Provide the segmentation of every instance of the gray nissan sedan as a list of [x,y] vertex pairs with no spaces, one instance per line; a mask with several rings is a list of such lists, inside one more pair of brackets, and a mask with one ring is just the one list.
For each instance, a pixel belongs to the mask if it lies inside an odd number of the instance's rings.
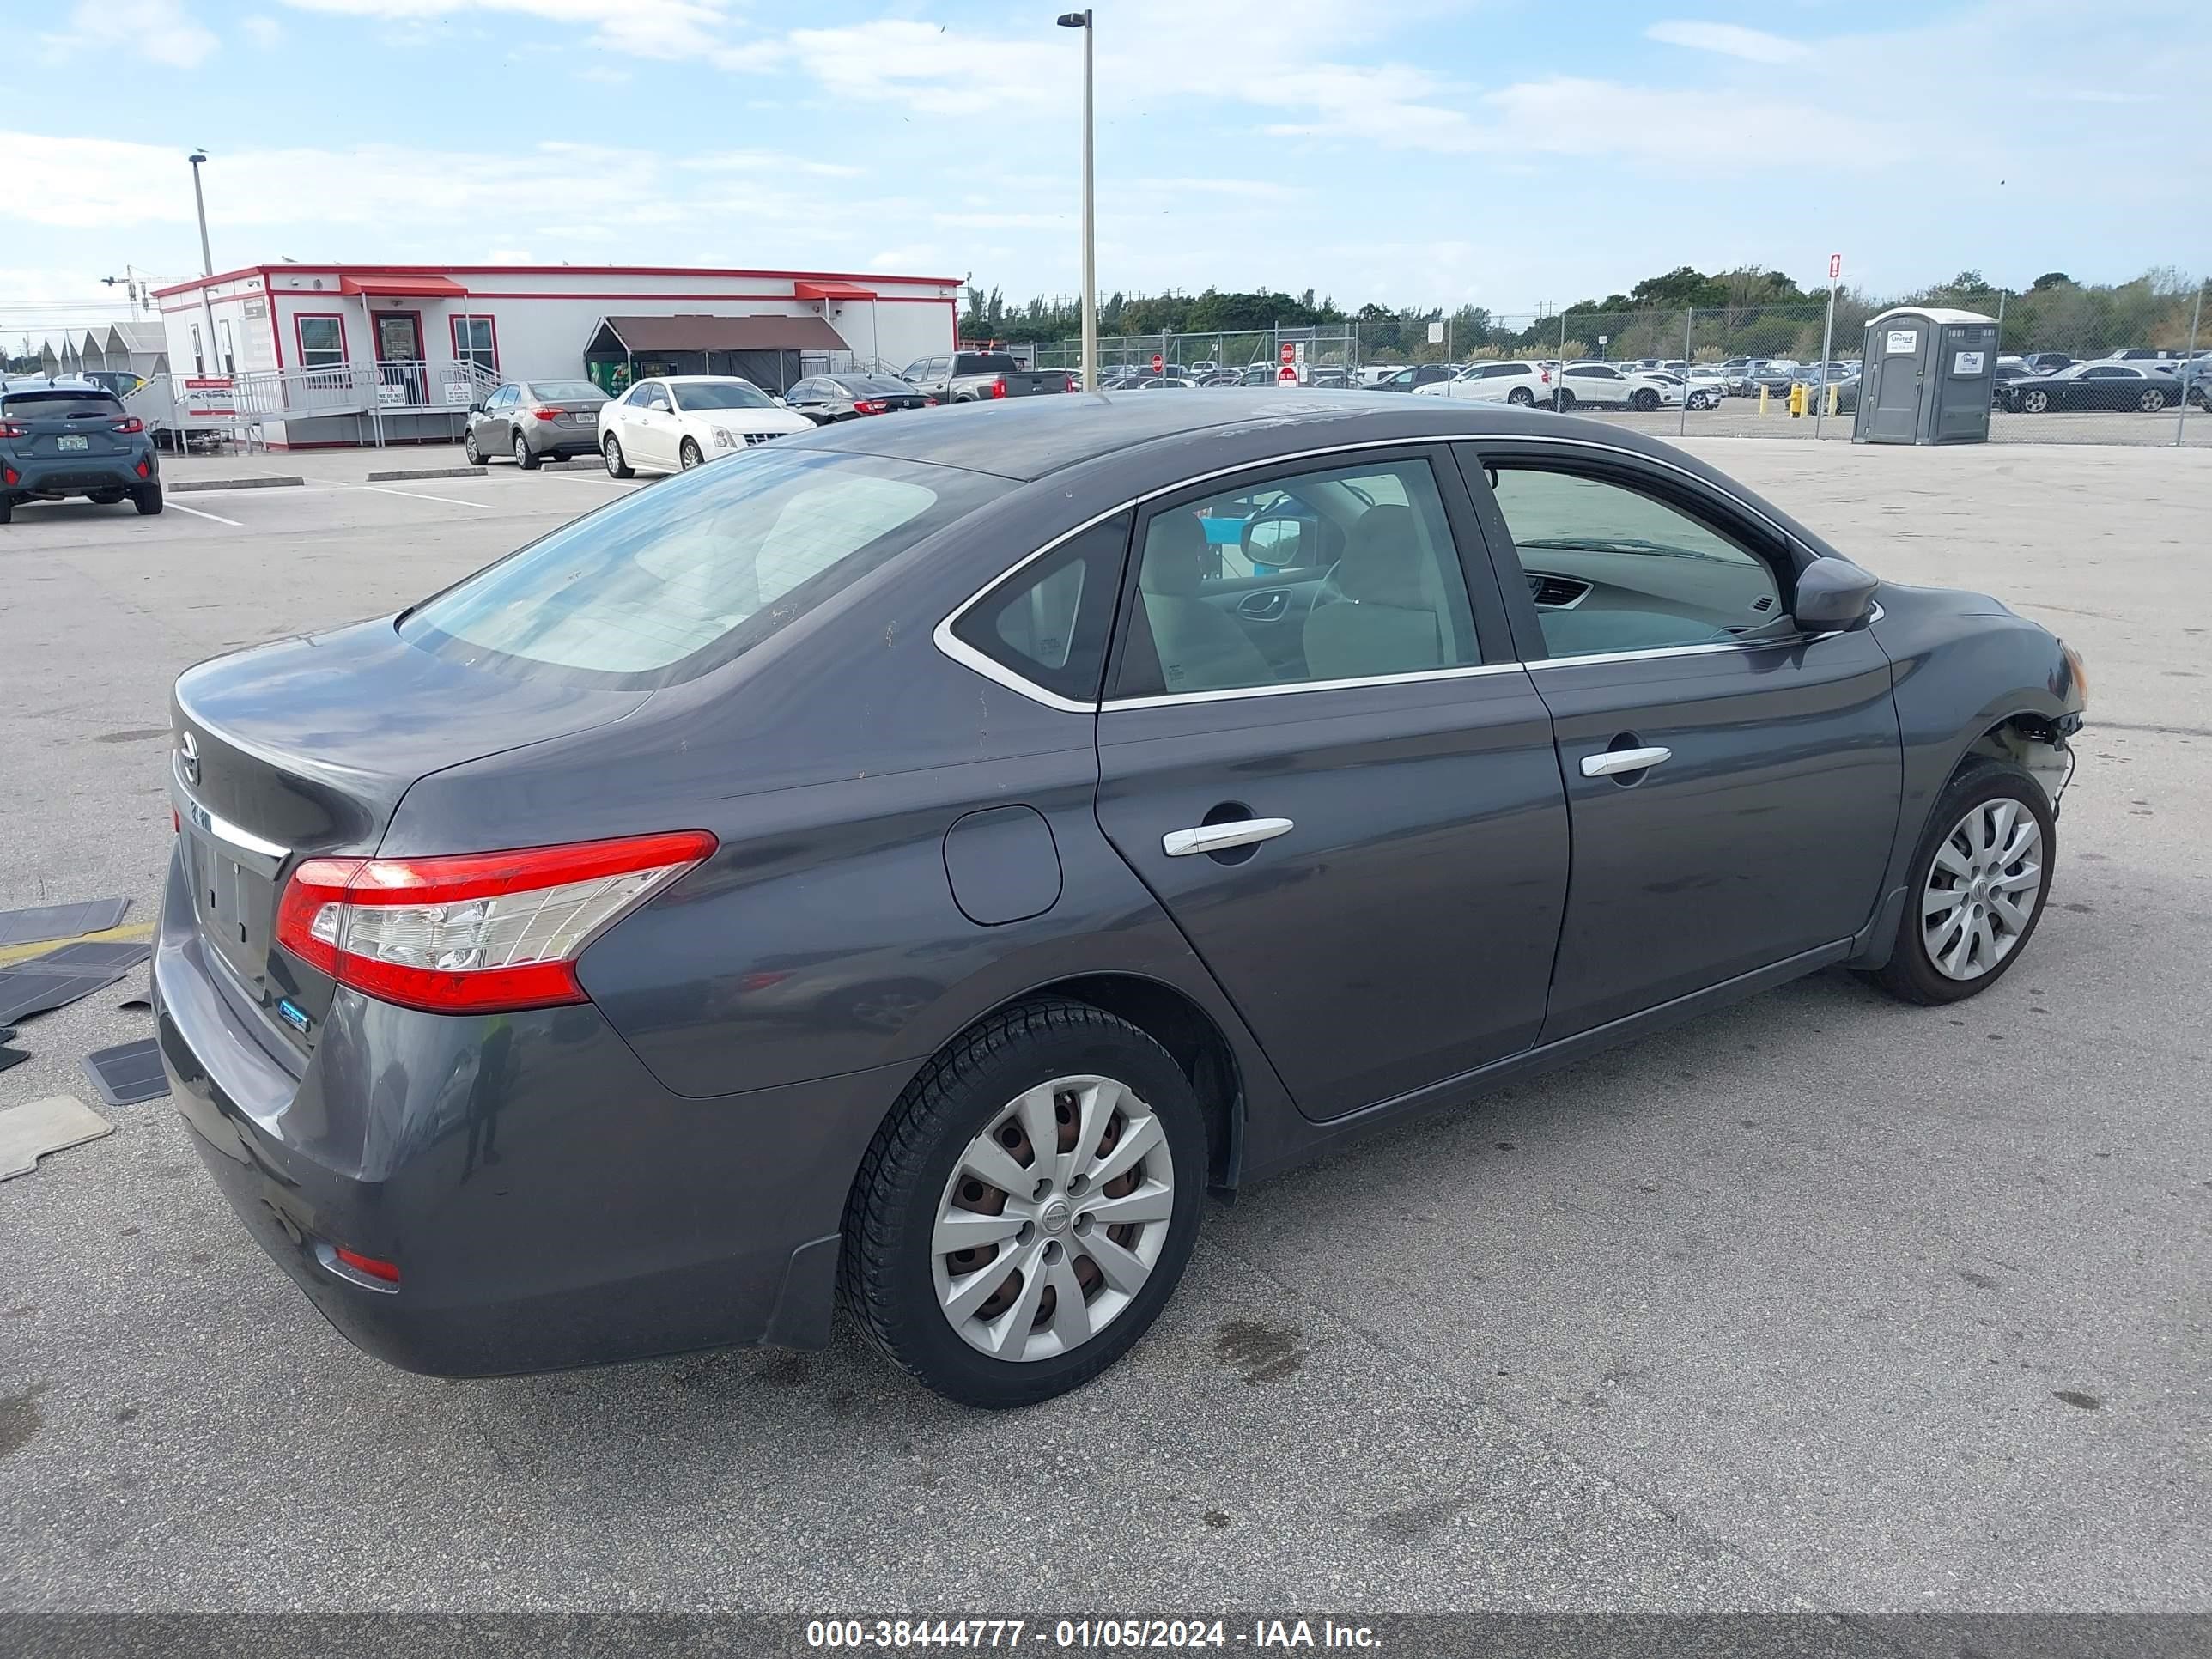
[[442,1376],[540,1370],[744,1342],[820,1346],[839,1302],[893,1360],[957,1401],[1012,1407],[1078,1386],[1139,1341],[1184,1270],[1207,1191],[1224,1194],[1340,1143],[1833,964],[1856,969],[1911,1004],[1972,996],[2017,963],[2045,907],[2085,686],[2074,653],[1991,597],[1879,582],[1789,516],[1691,457],[1614,426],[1447,400],[1227,390],[1037,399],[828,428],[740,454],[607,505],[399,614],[203,663],[176,684],[172,782],[179,823],[153,975],[162,1054],[198,1150],[243,1222],[344,1335],[392,1364]]

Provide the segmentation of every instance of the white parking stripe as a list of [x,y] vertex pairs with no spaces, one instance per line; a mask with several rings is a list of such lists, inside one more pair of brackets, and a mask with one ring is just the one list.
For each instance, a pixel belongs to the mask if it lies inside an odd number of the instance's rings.
[[471,507],[481,510],[495,510],[493,505],[425,493],[378,485],[364,484],[355,487],[365,490]]
[[165,501],[166,509],[180,512],[234,527],[243,527],[240,522],[179,503],[172,498]]
[[585,473],[567,474],[549,472],[544,476],[563,481],[605,486],[629,492],[639,488],[643,481],[622,481],[601,475]]

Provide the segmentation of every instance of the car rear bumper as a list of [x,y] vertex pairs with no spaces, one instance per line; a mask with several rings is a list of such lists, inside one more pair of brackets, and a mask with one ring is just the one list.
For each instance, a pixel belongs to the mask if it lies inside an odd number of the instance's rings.
[[572,428],[568,429],[552,428],[526,433],[526,440],[532,453],[543,458],[598,455],[600,439],[596,429]]
[[[501,1016],[452,1017],[403,1010],[342,989],[305,1065],[283,1036],[264,1030],[204,952],[173,861],[153,962],[158,1041],[175,1101],[217,1186],[257,1241],[341,1333],[368,1353],[412,1371],[446,1376],[494,1375],[597,1364],[706,1347],[767,1342],[810,1347],[827,1341],[843,1206],[861,1151],[903,1083],[905,1068],[884,1068],[745,1094],[696,1099],[668,1094],[591,1005]],[[337,1261],[337,1246],[398,1267],[398,1285],[383,1285]]]
[[[86,495],[112,489],[127,490],[160,483],[158,464],[149,450],[141,454],[90,457],[6,457],[0,464],[0,486],[13,495],[35,494],[68,495]],[[4,481],[7,470],[18,474],[15,481]],[[136,470],[143,463],[148,470],[143,476]]]

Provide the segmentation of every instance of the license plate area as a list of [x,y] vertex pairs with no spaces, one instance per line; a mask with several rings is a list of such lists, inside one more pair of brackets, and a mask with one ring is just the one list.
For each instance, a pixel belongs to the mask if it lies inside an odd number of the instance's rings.
[[274,884],[258,871],[240,862],[195,826],[186,830],[195,915],[203,939],[211,945],[258,1000],[264,1000],[268,952],[273,924]]
[[57,448],[64,452],[84,452],[89,449],[89,439],[82,435],[61,435],[57,440]]

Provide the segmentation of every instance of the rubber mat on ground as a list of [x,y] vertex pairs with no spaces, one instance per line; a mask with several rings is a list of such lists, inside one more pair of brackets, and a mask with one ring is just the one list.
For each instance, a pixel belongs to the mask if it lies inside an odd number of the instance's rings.
[[87,1073],[106,1102],[112,1107],[122,1107],[166,1096],[169,1091],[156,1040],[149,1038],[94,1051],[84,1061]]
[[0,912],[0,946],[43,940],[72,939],[82,934],[104,931],[118,926],[130,904],[128,898],[112,898]]
[[0,1181],[32,1172],[40,1158],[112,1133],[114,1125],[72,1097],[57,1095],[0,1111]]
[[59,1009],[115,981],[150,957],[150,946],[145,942],[80,941],[0,969],[0,1025],[29,1015]]

